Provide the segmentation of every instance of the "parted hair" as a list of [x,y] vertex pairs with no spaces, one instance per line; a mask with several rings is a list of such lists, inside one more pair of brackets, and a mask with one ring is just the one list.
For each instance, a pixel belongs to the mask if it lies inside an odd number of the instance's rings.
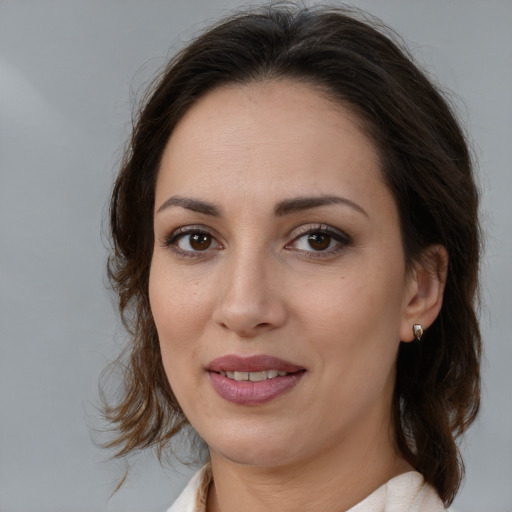
[[481,243],[478,219],[478,195],[468,143],[449,102],[414,60],[396,34],[368,15],[349,8],[306,7],[287,2],[268,5],[231,15],[209,28],[176,55],[160,73],[141,102],[113,190],[110,206],[111,250],[107,269],[130,340],[120,363],[124,382],[118,394],[105,400],[105,415],[116,435],[108,444],[120,458],[135,450],[156,447],[160,456],[167,448],[172,437],[188,424],[164,372],[158,338],[148,298],[148,283],[154,241],[153,216],[156,179],[162,154],[177,122],[198,99],[215,88],[225,85],[284,79],[313,86],[354,113],[378,151],[382,175],[398,206],[406,264],[411,265],[420,259],[431,244],[443,244],[449,257],[443,306],[439,315],[420,342],[400,343],[392,411],[397,451],[434,486],[446,505],[452,503],[465,471],[456,441],[474,420],[479,409],[481,339],[477,315],[478,271]]

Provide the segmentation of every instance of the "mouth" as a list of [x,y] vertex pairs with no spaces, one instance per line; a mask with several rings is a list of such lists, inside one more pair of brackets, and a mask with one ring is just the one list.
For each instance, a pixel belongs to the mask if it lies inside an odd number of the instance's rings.
[[248,356],[228,355],[214,360],[206,367],[211,385],[220,397],[234,404],[241,405],[258,405],[272,400],[293,389],[299,382],[306,372],[305,368],[272,356],[266,355]]
[[[249,377],[252,373],[256,380],[263,380],[269,378],[274,378],[287,374],[305,370],[305,368],[291,362],[269,355],[264,355],[242,356],[234,354],[229,354],[215,359],[208,364],[206,368],[207,371],[218,373],[224,373],[226,377],[237,380],[250,380]],[[237,379],[235,373],[239,375]]]
[[288,372],[276,370],[272,369],[273,370],[266,370],[254,372],[240,371],[220,371],[219,374],[232,380],[239,381],[244,381],[257,382],[284,376],[289,375]]

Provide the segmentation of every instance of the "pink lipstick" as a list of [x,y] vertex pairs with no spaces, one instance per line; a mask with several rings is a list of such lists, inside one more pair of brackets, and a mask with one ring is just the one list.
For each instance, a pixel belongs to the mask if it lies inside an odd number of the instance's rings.
[[259,355],[246,357],[235,355],[226,355],[212,361],[206,368],[213,388],[221,397],[232,403],[240,405],[258,405],[274,399],[290,390],[298,383],[305,373],[305,368],[269,355]]

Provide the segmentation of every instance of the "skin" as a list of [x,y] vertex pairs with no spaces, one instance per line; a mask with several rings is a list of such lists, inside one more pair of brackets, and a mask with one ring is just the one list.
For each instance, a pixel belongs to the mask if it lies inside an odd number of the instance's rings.
[[[154,223],[155,243],[150,276],[150,301],[159,336],[164,367],[173,390],[188,419],[209,446],[214,480],[208,498],[208,511],[347,510],[392,477],[412,469],[394,449],[391,404],[399,341],[412,341],[412,323],[431,324],[441,308],[444,273],[427,271],[420,263],[406,270],[397,205],[382,179],[376,150],[349,111],[333,103],[309,86],[284,80],[218,88],[199,100],[180,121],[165,148],[157,181]],[[214,391],[205,368],[213,359],[227,354],[276,356],[306,369],[296,387],[266,403],[251,406],[231,404]],[[274,210],[285,199],[328,196],[342,197],[346,201],[279,213]],[[191,203],[168,199],[178,197],[208,202],[215,210],[190,210]],[[318,250],[319,230],[327,227],[336,234],[327,239],[327,248]],[[189,229],[199,230],[206,243],[192,245]],[[431,261],[446,261],[444,249],[433,247]],[[308,241],[307,231],[316,231],[313,247]]]

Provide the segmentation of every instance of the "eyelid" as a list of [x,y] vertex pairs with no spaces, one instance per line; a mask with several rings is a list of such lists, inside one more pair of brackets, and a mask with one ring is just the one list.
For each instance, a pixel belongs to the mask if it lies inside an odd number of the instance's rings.
[[[306,225],[302,225],[292,231],[290,235],[292,238],[291,242],[286,244],[285,248],[302,252],[307,253],[308,257],[326,257],[336,254],[346,247],[352,244],[352,238],[344,232],[327,224],[308,224]],[[337,247],[323,251],[316,251],[312,248],[311,252],[293,248],[293,243],[294,244],[303,237],[309,234],[313,234],[316,233],[321,233],[331,237],[338,242]]]
[[351,240],[351,237],[343,231],[330,225],[321,223],[315,223],[311,224],[304,224],[297,227],[292,230],[290,234],[290,238],[296,239],[307,234],[319,232],[325,233],[339,238],[345,240],[348,244]]
[[[223,244],[219,241],[219,237],[209,228],[203,225],[186,225],[173,230],[167,235],[164,236],[161,243],[162,247],[167,248],[179,255],[185,257],[204,257],[219,249],[223,249]],[[182,238],[195,234],[204,234],[210,236],[217,246],[216,248],[208,248],[203,251],[185,250],[180,248],[177,244]]]
[[[285,245],[285,249],[292,250],[302,253],[310,257],[321,258],[335,255],[348,246],[352,244],[352,238],[344,232],[327,224],[315,223],[317,224],[304,224],[293,228],[288,237],[291,241]],[[208,227],[203,225],[187,225],[172,230],[168,235],[164,236],[161,243],[162,247],[170,249],[175,253],[183,257],[199,258],[208,256],[217,251],[224,249],[224,244],[218,239],[220,238],[215,231]],[[294,247],[298,240],[307,235],[317,233],[324,234],[332,238],[337,243],[335,247],[324,250],[305,250]],[[213,242],[216,246],[212,248],[210,247],[204,250],[189,250],[180,248],[177,242],[186,236],[194,234],[205,234],[211,237]]]

